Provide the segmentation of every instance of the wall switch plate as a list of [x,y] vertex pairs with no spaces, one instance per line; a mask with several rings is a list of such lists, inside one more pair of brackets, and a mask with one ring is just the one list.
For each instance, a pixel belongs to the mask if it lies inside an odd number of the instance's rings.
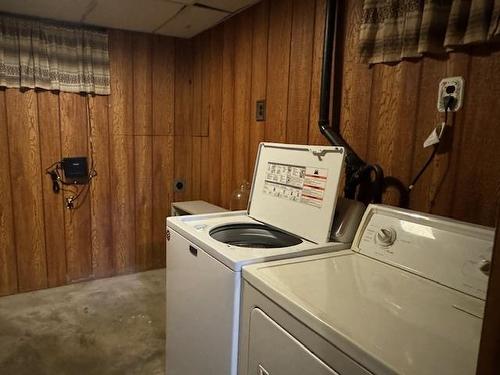
[[256,121],[265,121],[266,113],[266,101],[264,100],[258,100],[256,103]]
[[445,78],[440,81],[438,95],[437,107],[439,112],[445,112],[444,101],[444,97],[451,96],[455,98],[455,103],[451,111],[456,112],[461,108],[463,104],[464,88],[464,78],[459,76],[455,77],[451,77]]

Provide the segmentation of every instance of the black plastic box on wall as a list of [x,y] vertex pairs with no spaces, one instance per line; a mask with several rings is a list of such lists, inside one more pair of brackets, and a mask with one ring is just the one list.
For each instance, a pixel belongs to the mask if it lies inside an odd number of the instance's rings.
[[67,183],[80,184],[84,184],[88,183],[88,165],[86,157],[71,157],[62,159],[62,166],[64,173],[65,178]]

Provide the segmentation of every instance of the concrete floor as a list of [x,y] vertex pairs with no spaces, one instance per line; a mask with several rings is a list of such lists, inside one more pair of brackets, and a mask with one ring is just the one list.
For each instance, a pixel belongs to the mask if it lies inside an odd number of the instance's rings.
[[164,374],[165,354],[165,269],[122,276],[0,298],[0,375],[51,375],[68,374],[75,375],[140,374],[149,375]]

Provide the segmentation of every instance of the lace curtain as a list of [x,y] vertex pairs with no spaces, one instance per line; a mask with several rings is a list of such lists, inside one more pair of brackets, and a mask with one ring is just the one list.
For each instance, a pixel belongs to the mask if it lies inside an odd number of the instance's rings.
[[427,53],[432,54],[442,54],[462,46],[481,43],[500,41],[500,0],[364,0],[363,7],[363,17],[360,32],[360,49],[362,61],[369,63],[394,62],[407,58],[415,58]]
[[19,88],[41,88],[49,90],[57,90],[69,92],[79,92],[110,95],[109,57],[108,50],[108,36],[106,32],[95,29],[36,19],[0,14],[0,86]]

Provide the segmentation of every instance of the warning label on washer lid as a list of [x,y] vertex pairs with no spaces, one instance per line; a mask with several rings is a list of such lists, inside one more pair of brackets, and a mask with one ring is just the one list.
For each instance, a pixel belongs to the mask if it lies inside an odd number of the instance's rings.
[[297,202],[320,208],[322,206],[327,179],[327,169],[320,169],[312,167],[308,167],[268,162],[266,174],[266,179],[264,183],[264,193],[279,198]]
[[307,167],[306,169],[302,192],[301,198],[301,202],[318,207],[321,207],[323,200],[327,179],[327,169],[322,169]]

